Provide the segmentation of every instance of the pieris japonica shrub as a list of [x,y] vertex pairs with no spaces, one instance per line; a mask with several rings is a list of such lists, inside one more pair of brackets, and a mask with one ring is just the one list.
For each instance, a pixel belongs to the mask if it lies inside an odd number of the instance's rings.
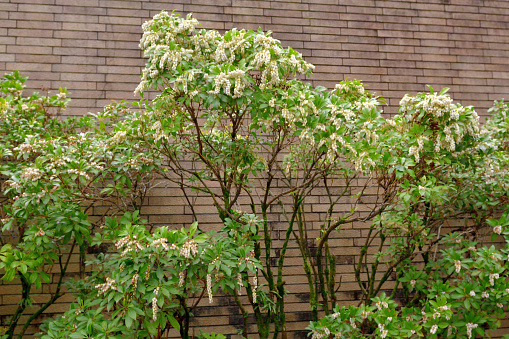
[[[144,164],[135,154],[137,149],[112,141],[103,119],[116,119],[122,106],[112,105],[96,117],[86,117],[79,119],[61,119],[56,115],[66,107],[69,100],[64,89],[53,95],[43,95],[35,93],[27,97],[23,96],[25,78],[16,72],[4,76],[0,83],[2,94],[0,98],[0,145],[1,225],[0,269],[3,281],[10,282],[17,279],[21,286],[19,306],[8,321],[4,338],[12,338],[15,332],[21,337],[34,320],[64,294],[62,287],[68,273],[70,258],[74,253],[79,253],[83,263],[93,233],[97,231],[106,216],[133,210],[142,202],[151,179],[151,162]],[[50,288],[52,292],[43,303],[33,303],[32,295],[39,292],[42,286],[51,283],[51,274],[56,274],[56,283]],[[105,205],[105,212],[93,219],[89,217],[96,205]],[[22,324],[18,325],[21,317],[29,311],[29,315]]]
[[[254,273],[260,265],[253,255],[253,240],[244,235],[252,232],[253,220],[246,220],[246,216],[239,217],[244,224],[228,219],[221,231],[204,233],[200,231],[196,222],[188,229],[170,230],[166,227],[158,227],[153,232],[149,232],[136,213],[125,213],[118,223],[115,219],[107,219],[102,235],[97,235],[93,243],[102,243],[107,239],[114,242],[116,253],[98,256],[91,264],[94,268],[92,275],[88,277],[80,288],[80,296],[65,315],[49,323],[43,338],[73,338],[77,337],[118,338],[164,338],[172,327],[179,330],[182,338],[189,338],[189,321],[192,313],[202,299],[208,299],[208,303],[213,303],[213,297],[219,288],[225,293],[243,293],[245,281],[256,281]],[[255,282],[251,297],[256,300],[257,294]]]
[[[485,126],[479,126],[477,116],[471,107],[462,107],[456,104],[443,92],[436,94],[432,93],[402,98],[400,114],[387,123],[398,132],[394,135],[387,133],[387,148],[384,158],[394,157],[386,163],[395,180],[400,179],[400,188],[395,195],[390,208],[374,218],[355,271],[362,294],[361,306],[335,307],[334,312],[308,326],[312,338],[349,338],[353,337],[408,338],[413,337],[466,338],[490,336],[492,330],[499,328],[506,315],[504,309],[509,301],[507,265],[508,239],[506,235],[507,212],[500,218],[495,217],[507,204],[508,173],[507,150],[507,106],[502,102],[496,103]],[[378,249],[367,265],[369,243],[377,238],[381,241],[376,245]],[[502,243],[486,244],[487,240],[496,241],[501,233],[505,237]]]
[[494,245],[482,246],[476,241],[469,240],[470,234],[455,232],[443,237],[438,244],[443,248],[438,251],[436,260],[430,260],[423,266],[402,265],[406,270],[398,280],[402,285],[403,298],[398,302],[383,292],[379,297],[374,297],[369,305],[342,307],[337,306],[333,313],[308,326],[313,338],[370,338],[374,336],[381,338],[417,338],[423,336],[433,338],[462,338],[491,337],[491,331],[500,327],[506,316],[505,308],[509,302],[509,277],[508,272],[509,232],[506,212],[499,220],[490,219],[490,223],[501,226],[505,241],[504,246],[498,250]]
[[[330,92],[322,87],[315,88],[294,77],[310,74],[313,66],[303,60],[301,54],[290,48],[285,48],[268,33],[233,29],[222,35],[215,31],[197,30],[198,22],[190,16],[184,19],[179,16],[162,12],[143,25],[144,33],[140,45],[148,61],[135,95],[152,89],[160,92],[154,100],[138,103],[144,110],[133,114],[115,128],[118,133],[122,133],[166,159],[160,176],[180,186],[194,214],[192,199],[195,192],[208,195],[222,220],[229,218],[239,209],[239,198],[247,195],[251,206],[240,213],[254,213],[260,217],[263,240],[255,244],[255,258],[264,263],[261,273],[267,283],[256,300],[249,299],[256,319],[259,333],[262,338],[269,337],[269,324],[274,321],[274,337],[286,332],[284,262],[289,241],[295,235],[304,259],[312,297],[310,301],[315,317],[319,309],[317,285],[330,286],[327,290],[336,291],[334,257],[328,249],[327,236],[341,224],[353,220],[354,211],[335,220],[334,207],[341,198],[350,199],[349,190],[344,190],[330,201],[330,214],[324,220],[319,256],[325,258],[327,268],[314,269],[303,212],[309,195],[322,183],[330,184],[333,178],[348,185],[364,173],[372,170],[377,159],[378,137],[384,122],[377,107],[382,102],[363,88],[361,81],[343,81]],[[281,205],[288,225],[281,248],[273,248],[270,227],[270,210]],[[244,336],[247,326],[248,308],[236,297],[244,320]],[[279,251],[275,270],[271,269],[274,249]],[[327,298],[325,287],[321,292]]]

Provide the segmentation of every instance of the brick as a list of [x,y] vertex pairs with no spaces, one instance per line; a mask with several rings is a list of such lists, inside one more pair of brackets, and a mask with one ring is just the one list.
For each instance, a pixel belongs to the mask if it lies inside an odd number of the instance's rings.
[[105,75],[103,74],[96,74],[76,73],[63,73],[61,77],[62,80],[73,81],[105,81]]
[[9,12],[12,11],[17,11],[18,6],[17,4],[4,2],[5,3],[0,3],[0,10],[3,11]]
[[[142,18],[136,17],[126,17],[104,16],[99,16],[98,21],[100,23],[108,24],[121,25],[130,25],[141,26],[144,21]],[[141,28],[140,26],[140,30],[141,32]]]
[[106,33],[101,33],[101,31],[98,35],[98,40],[113,41],[134,41],[138,42],[141,39],[142,35],[141,30],[140,28],[140,33],[135,34],[131,33],[119,33],[121,32],[113,33],[108,32]]
[[62,41],[60,40],[62,39],[48,38],[36,38],[18,37],[16,41],[18,45],[35,45],[33,46],[41,45],[49,47],[52,46],[61,46]]
[[98,31],[98,32],[106,30],[106,26],[103,24],[91,23],[67,22],[63,22],[63,24],[62,29],[67,30],[88,31]]
[[57,5],[74,6],[83,6],[98,7],[99,5],[99,1],[97,0],[89,0],[85,1],[77,0],[55,0]]
[[51,64],[28,63],[27,63],[6,63],[6,66],[8,69],[19,70],[20,72],[25,71],[42,71],[47,72],[51,71]]
[[[86,2],[79,0],[71,0],[77,5],[75,6],[65,6],[63,9],[63,13],[76,14],[85,15],[83,14],[92,15],[106,15],[107,13],[107,9],[93,6],[88,6],[86,5],[90,3],[88,1]],[[66,2],[68,1],[66,0],[62,0]]]
[[433,54],[426,54],[422,56],[422,60],[424,61],[439,62],[456,63],[457,59],[457,57],[453,55]]
[[63,41],[69,40],[84,39],[93,40],[97,40],[98,38],[98,32],[94,32],[72,31],[67,31],[59,30],[54,32],[54,37],[64,39]]
[[58,21],[76,23],[97,23],[99,22],[99,18],[100,17],[83,14],[55,14],[55,20]]
[[19,4],[17,10],[20,12],[27,12],[46,13],[61,13],[62,11],[62,6],[48,5],[42,5],[30,3],[31,4]]
[[51,54],[53,48],[49,47],[37,46],[7,46],[7,53],[11,53],[20,54],[20,55],[29,53],[34,54]]
[[50,67],[53,72],[60,73],[96,73],[97,71],[97,66],[95,65],[81,64],[78,69],[76,66],[77,65],[60,63],[61,64],[54,64]]
[[78,55],[85,56],[97,56],[98,52],[96,49],[88,48],[66,47],[54,47],[53,50],[53,54],[57,55],[68,56]]
[[97,57],[77,56],[62,56],[61,61],[64,64],[94,64],[103,65],[106,63],[106,59],[102,57]]
[[99,0],[99,2],[98,7],[115,8],[124,8],[137,9],[141,8],[141,1],[132,1],[112,0]]
[[48,21],[45,23],[49,25],[48,29],[53,29],[50,22],[54,20],[54,16],[56,16],[52,13],[38,13],[35,15],[30,15],[32,16],[32,20],[28,21],[26,20],[27,16],[27,13],[23,12],[12,11],[10,12],[3,12],[8,14],[8,19],[20,20],[16,23],[18,28],[20,24],[25,25],[29,24],[32,21],[38,22],[41,21]]

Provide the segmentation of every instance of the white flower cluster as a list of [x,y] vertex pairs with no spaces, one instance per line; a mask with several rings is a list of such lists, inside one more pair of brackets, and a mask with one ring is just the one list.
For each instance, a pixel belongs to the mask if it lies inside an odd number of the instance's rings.
[[123,251],[120,256],[125,256],[128,252],[134,251],[138,252],[145,249],[144,248],[139,242],[138,243],[137,236],[135,234],[131,239],[131,235],[127,235],[115,243],[117,250],[123,250]]
[[376,166],[375,162],[371,159],[367,153],[368,152],[362,152],[354,160],[356,172],[357,171],[365,173],[369,172],[369,170],[368,166],[376,167],[374,166]]
[[499,274],[497,273],[490,273],[489,277],[490,285],[493,286],[494,286],[496,278],[497,279],[499,279]]
[[77,175],[82,177],[86,179],[86,180],[90,180],[90,176],[85,172],[77,169],[68,169],[68,173],[71,174],[77,174]]
[[[221,62],[227,62],[232,63],[235,61],[237,52],[243,54],[246,48],[250,47],[250,43],[245,39],[245,33],[243,32],[233,31],[233,34],[231,36],[231,40],[229,41],[224,40],[224,37],[218,44],[216,50],[214,54],[216,61]],[[229,53],[229,56],[227,56],[226,51],[227,49]]]
[[53,159],[52,164],[51,163],[50,167],[60,167],[64,166],[68,163],[72,162],[72,159],[66,156],[62,157],[60,157]]
[[167,243],[167,239],[165,238],[158,238],[160,239],[153,240],[151,244],[152,247],[157,248],[161,246],[167,251],[171,249],[170,248]]
[[147,87],[150,78],[158,77],[159,73],[157,66],[161,69],[169,68],[170,70],[174,71],[184,58],[191,58],[194,53],[192,49],[182,48],[179,44],[175,44],[170,47],[170,43],[177,41],[179,34],[189,34],[195,31],[195,27],[199,24],[197,20],[193,18],[183,19],[173,16],[168,15],[168,13],[163,11],[157,15],[152,20],[145,22],[142,26],[144,33],[140,43],[140,48],[145,51],[145,56],[149,55],[149,67],[143,70],[142,80],[134,92],[135,95],[144,91]]
[[154,296],[152,299],[152,314],[153,312],[152,319],[154,321],[158,320],[157,319],[158,308],[157,303],[157,297],[159,293],[159,285],[154,291]]
[[[346,147],[353,155],[357,155],[357,151],[353,148],[351,144],[346,142],[343,137],[339,135],[336,133],[332,133],[329,137],[329,142],[330,140],[329,146],[327,152],[327,161],[331,163],[334,161],[335,157],[341,153],[340,150],[341,147]],[[318,145],[318,147],[319,147],[327,141],[323,138]]]
[[215,89],[211,93],[216,95],[220,93],[221,87],[226,95],[231,95],[231,86],[230,79],[234,79],[235,83],[234,92],[232,97],[235,98],[241,97],[245,88],[247,83],[245,77],[245,71],[240,69],[235,70],[226,73],[222,72],[214,78],[215,84]]
[[202,47],[204,53],[211,53],[212,51],[212,47],[216,39],[220,37],[220,35],[217,31],[213,30],[207,30],[205,33],[199,32],[191,37],[191,41],[192,41],[195,47],[195,51],[200,52],[201,52]]
[[33,145],[24,143],[25,144],[20,144],[19,146],[14,148],[15,151],[19,151],[19,153],[30,153],[35,151],[35,149]]
[[344,83],[336,84],[334,89],[338,91],[336,92],[342,92],[342,94],[351,95],[361,96],[364,95],[365,91],[364,86],[361,84],[356,84],[352,82],[342,82]]
[[355,116],[355,114],[351,109],[339,108],[335,105],[331,104],[327,107],[331,109],[331,115],[336,117],[333,121],[334,124],[338,129],[340,124],[341,119],[338,119],[338,114],[340,118],[342,117],[347,122],[351,121]]
[[125,131],[117,131],[114,136],[110,138],[110,142],[113,144],[119,144],[127,140],[127,132]]
[[274,85],[278,84],[280,81],[278,65],[277,65],[276,61],[272,61],[263,69],[261,77],[261,81],[260,90],[264,90],[273,86]]
[[44,236],[45,235],[45,231],[40,228],[38,228],[38,230],[35,234],[35,236],[40,237],[40,236]]
[[133,290],[136,290],[139,277],[139,274],[137,273],[136,272],[133,276],[131,281]]
[[414,106],[418,103],[418,99],[415,97],[410,96],[407,94],[406,93],[402,99],[401,99],[399,103],[401,111],[407,112],[410,111],[416,107]]
[[383,301],[379,301],[375,304],[377,308],[380,311],[385,308],[388,308],[389,306],[387,302]]
[[470,339],[472,336],[472,329],[477,328],[479,324],[467,323],[466,327],[467,329],[467,333],[468,339]]
[[452,109],[456,108],[452,103],[452,98],[446,95],[427,94],[424,100],[417,104],[417,108],[423,108],[427,112],[435,116],[436,117],[440,117],[444,115]]
[[493,228],[493,232],[500,235],[502,231],[502,226],[498,225]]
[[212,285],[211,278],[211,274],[207,274],[206,279],[206,285],[207,293],[209,301],[209,303],[211,303],[213,302]]
[[385,325],[380,323],[378,324],[378,328],[380,331],[380,337],[382,338],[386,338],[387,334],[388,334],[388,330],[385,329]]
[[95,288],[99,291],[98,295],[100,295],[106,292],[111,289],[113,290],[117,290],[116,286],[114,285],[116,281],[108,277],[106,278],[106,282],[102,284],[95,285]]
[[18,182],[12,181],[10,182],[8,182],[9,187],[11,187],[15,189],[19,189],[21,186]]
[[460,273],[461,267],[461,261],[457,260],[454,260],[455,269],[456,273]]
[[257,296],[258,282],[258,278],[256,274],[253,276],[252,283],[252,295],[253,303],[256,303],[257,301]]
[[266,36],[262,34],[257,34],[254,40],[254,44],[261,44],[264,48],[256,54],[254,58],[254,62],[257,67],[261,68],[270,64],[271,62],[271,55],[270,50],[272,49],[276,56],[281,56],[281,50],[279,46],[279,41],[269,36]]
[[417,164],[420,160],[420,153],[422,152],[424,145],[424,141],[426,140],[427,142],[428,138],[423,136],[419,136],[417,139],[417,146],[411,146],[409,150],[409,155],[415,157],[415,161]]
[[[442,148],[451,152],[455,150],[457,144],[461,142],[465,135],[469,135],[473,136],[479,133],[479,118],[476,112],[470,108],[461,107],[461,105],[452,103],[452,98],[446,95],[427,94],[421,99],[418,97],[411,97],[406,94],[400,102],[401,111],[423,110],[428,113],[434,118],[443,120],[438,124],[445,124],[441,133],[436,133],[434,142],[435,146],[435,152],[439,152]],[[466,116],[467,120],[463,120],[460,127],[460,116]],[[418,147],[413,149],[415,155]],[[417,113],[413,115],[416,117]]]
[[181,271],[180,273],[179,271],[179,279],[178,286],[181,287],[184,285],[185,279],[186,276],[185,271]]
[[39,180],[42,176],[42,172],[37,168],[31,167],[24,169],[21,175],[21,176],[24,180],[31,181],[35,181]]
[[324,333],[318,332],[314,330],[312,333],[311,339],[319,339],[326,338],[326,335]]
[[193,255],[196,255],[198,251],[198,244],[193,240],[187,240],[182,246],[180,249],[179,254],[181,256],[186,257],[184,258],[189,258]]
[[431,327],[430,332],[431,334],[435,334],[438,329],[438,325],[435,324]]

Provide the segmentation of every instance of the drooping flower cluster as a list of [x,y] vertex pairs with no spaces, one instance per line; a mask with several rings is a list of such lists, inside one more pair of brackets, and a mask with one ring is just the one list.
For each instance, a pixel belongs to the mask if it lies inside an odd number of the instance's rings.
[[206,285],[207,293],[209,301],[209,303],[212,303],[213,301],[212,284],[211,274],[207,274],[206,279]]
[[472,336],[472,329],[477,328],[478,326],[478,324],[469,323],[468,322],[466,326],[467,330],[467,335],[468,339],[470,339]]
[[152,320],[155,321],[157,320],[158,307],[157,303],[157,299],[159,292],[159,285],[154,291],[154,296],[152,299]]
[[185,258],[189,258],[192,256],[197,254],[198,250],[198,244],[193,240],[187,240],[182,246],[180,249],[179,255],[184,257]]
[[39,180],[42,176],[43,173],[42,173],[40,169],[34,167],[31,167],[24,169],[21,175],[21,176],[24,180],[31,181],[35,181]]
[[115,244],[117,250],[123,250],[120,256],[124,256],[128,253],[132,251],[138,252],[144,250],[144,246],[142,246],[138,240],[136,235],[132,236],[128,235],[118,240]]
[[219,94],[221,89],[223,89],[224,93],[231,96],[231,86],[230,79],[234,79],[235,83],[234,92],[232,98],[238,98],[243,95],[243,91],[246,85],[245,72],[240,69],[236,70],[230,71],[226,73],[222,72],[215,77],[215,89],[211,93],[215,94]]
[[171,249],[170,248],[168,245],[167,240],[166,238],[161,238],[154,240],[151,244],[152,247],[157,248],[161,246],[167,251]]
[[111,289],[114,290],[116,290],[117,289],[115,285],[115,280],[108,277],[106,277],[106,282],[102,284],[95,285],[95,287],[98,291],[98,295],[104,294],[106,292]]
[[380,323],[378,324],[378,328],[380,332],[380,337],[382,338],[386,338],[387,334],[388,334],[388,330],[385,329],[385,325]]

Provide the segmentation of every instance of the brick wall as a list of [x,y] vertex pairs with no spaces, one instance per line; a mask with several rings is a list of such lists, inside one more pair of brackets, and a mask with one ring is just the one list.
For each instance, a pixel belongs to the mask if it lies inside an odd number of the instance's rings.
[[[161,10],[176,11],[182,14],[192,12],[205,28],[223,31],[235,27],[239,28],[272,30],[275,37],[302,53],[306,60],[316,65],[315,75],[310,79],[314,84],[329,87],[348,77],[364,80],[370,90],[385,96],[388,104],[384,111],[393,114],[402,95],[425,90],[428,83],[435,88],[451,87],[450,94],[464,105],[474,105],[482,116],[495,100],[504,98],[509,90],[509,5],[507,0],[492,1],[484,0],[387,0],[383,1],[363,0],[174,0],[0,0],[0,72],[19,70],[30,77],[28,84],[30,90],[53,89],[67,87],[73,100],[66,114],[75,115],[98,111],[112,100],[132,99],[144,61],[138,46],[142,23]],[[307,311],[305,278],[300,273],[302,267],[295,243],[289,251],[288,274],[295,274],[288,287],[293,294],[288,297],[289,329],[293,331],[303,330],[310,320]],[[144,211],[153,223],[187,224],[191,219],[183,202],[176,203],[174,189],[161,187],[153,190]],[[218,300],[222,308],[204,307],[195,322],[200,327],[208,326],[216,332],[235,333],[230,325],[238,321],[238,312],[231,301],[226,298]],[[335,244],[342,247],[338,260],[338,273],[351,271],[351,262],[358,251],[356,239],[363,229],[344,229],[343,238]],[[15,286],[2,285],[0,289],[0,317],[5,318],[16,303]],[[344,275],[342,301],[354,300],[352,276]],[[196,204],[205,221],[212,222],[210,202],[204,200]],[[312,211],[320,214],[320,195]],[[54,306],[53,311],[58,312],[65,304]],[[218,314],[213,319],[206,315]]]

